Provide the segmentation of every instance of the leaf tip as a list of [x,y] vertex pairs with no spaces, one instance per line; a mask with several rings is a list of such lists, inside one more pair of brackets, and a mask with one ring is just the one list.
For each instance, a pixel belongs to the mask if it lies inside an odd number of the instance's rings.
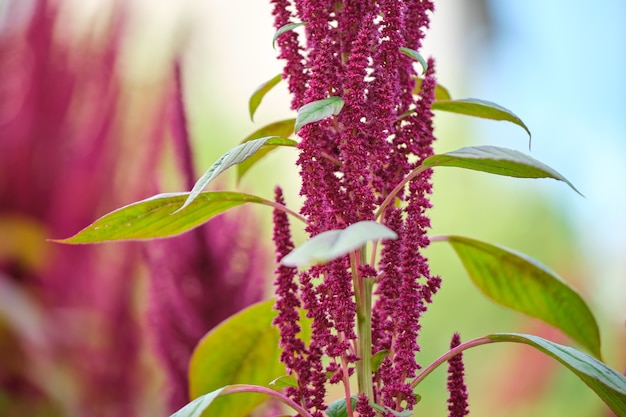
[[74,243],[72,241],[73,235],[72,237],[64,238],[49,238],[45,240],[48,242],[62,244],[70,244]]
[[418,51],[405,47],[400,47],[399,49],[401,53],[419,62],[422,67],[424,73],[427,71],[428,67],[427,61],[424,58]]

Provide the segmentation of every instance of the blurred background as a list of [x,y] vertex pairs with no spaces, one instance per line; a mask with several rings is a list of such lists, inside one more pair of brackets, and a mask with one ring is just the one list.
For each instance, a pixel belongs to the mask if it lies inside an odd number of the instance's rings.
[[[272,279],[269,209],[238,210],[182,237],[145,244],[108,244],[84,247],[61,247],[44,239],[69,236],[107,211],[157,193],[183,190],[218,157],[258,127],[292,116],[285,84],[280,84],[266,97],[252,123],[246,101],[257,86],[283,70],[270,43],[274,32],[269,2],[242,0],[212,2],[196,0],[158,1],[0,0],[0,416],[87,416],[165,415],[185,403],[186,362],[195,343],[207,330],[233,312],[267,295]],[[439,81],[457,98],[474,97],[494,101],[518,114],[533,132],[531,152],[526,132],[514,125],[437,113],[438,153],[469,145],[490,144],[518,149],[555,168],[578,187],[585,199],[557,181],[514,179],[442,168],[434,174],[433,234],[459,234],[507,246],[535,257],[577,288],[589,302],[600,323],[605,361],[622,372],[626,367],[626,105],[625,2],[606,0],[592,8],[574,7],[568,1],[439,1],[423,54],[436,57]],[[609,416],[607,409],[581,381],[553,361],[524,346],[499,344],[470,351],[465,355],[472,414],[496,416]],[[433,270],[444,278],[443,288],[424,320],[419,362],[425,365],[446,350],[452,332],[459,331],[465,340],[500,331],[532,332],[562,343],[572,343],[555,330],[490,303],[472,286],[452,251],[439,243],[429,249]],[[276,183],[285,187],[288,204],[298,206],[295,153],[280,149],[266,159],[239,186],[269,199]],[[422,387],[421,415],[445,416],[445,372],[438,371]],[[217,187],[235,187],[234,178],[226,173]]]

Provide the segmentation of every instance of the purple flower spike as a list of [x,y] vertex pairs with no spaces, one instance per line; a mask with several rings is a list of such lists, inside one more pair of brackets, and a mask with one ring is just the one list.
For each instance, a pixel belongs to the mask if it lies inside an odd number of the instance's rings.
[[[462,417],[469,414],[468,403],[468,395],[467,388],[464,381],[464,366],[461,352],[451,358],[448,362],[449,363],[448,372],[448,378],[447,387],[450,394],[449,396],[448,403],[449,417]],[[450,346],[451,349],[460,345],[461,343],[460,335],[458,333],[454,333]]]
[[[417,75],[414,61],[400,52],[403,47],[419,49],[432,5],[430,1],[337,2],[330,0],[273,0],[276,29],[292,22],[306,22],[304,44],[298,44],[296,33],[279,37],[281,56],[287,60],[284,71],[297,106],[333,96],[342,98],[345,104],[339,114],[304,126],[298,131],[300,155],[297,162],[302,180],[301,194],[305,199],[300,213],[307,219],[306,231],[312,236],[333,229],[342,229],[360,221],[376,219],[377,210],[397,185],[422,161],[432,155],[433,131],[431,105],[434,98],[434,63],[432,59],[419,96],[413,94]],[[415,359],[420,318],[440,284],[440,278],[431,276],[423,250],[430,243],[425,231],[431,226],[425,211],[431,207],[428,197],[431,191],[429,171],[410,182],[408,192],[401,191],[397,196],[401,204],[388,205],[381,222],[399,234],[399,240],[382,242],[381,262],[371,265],[366,256],[343,257],[300,273],[299,294],[302,305],[312,323],[312,341],[306,354],[300,358],[294,350],[284,361],[298,376],[301,400],[315,415],[323,409],[324,384],[344,383],[347,399],[351,391],[347,378],[356,369],[367,369],[358,356],[369,356],[367,337],[357,339],[355,324],[359,318],[358,337],[367,335],[371,313],[372,354],[388,350],[388,355],[372,376],[360,376],[358,413],[366,417],[374,413],[368,401],[373,401],[399,412],[413,408],[416,400],[409,382],[420,368]],[[277,282],[279,298],[286,300],[287,283],[293,286],[293,277],[280,270]],[[289,338],[293,329],[280,319],[284,338]],[[372,285],[377,286],[375,305],[369,312]],[[282,220],[275,217],[277,231]]]

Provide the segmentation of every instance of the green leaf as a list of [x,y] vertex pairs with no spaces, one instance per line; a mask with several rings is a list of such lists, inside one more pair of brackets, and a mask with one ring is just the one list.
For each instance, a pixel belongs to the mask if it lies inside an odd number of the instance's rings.
[[301,245],[282,258],[281,263],[286,266],[305,266],[315,263],[324,263],[338,258],[361,247],[366,243],[370,241],[376,241],[380,239],[397,239],[397,235],[395,232],[383,225],[374,221],[362,221],[353,224],[344,229],[336,230],[331,230],[318,234]]
[[[435,88],[435,92],[434,94],[435,100],[450,100],[451,96],[447,88],[438,83],[437,83]],[[413,92],[414,95],[418,95],[421,90],[422,85],[423,81],[423,78],[415,78],[416,83]]]
[[[267,386],[269,382],[284,374],[286,370],[279,360],[279,330],[271,324],[277,312],[273,308],[274,300],[268,300],[253,305],[232,316],[210,331],[198,344],[190,360],[189,377],[189,388],[192,399],[223,386],[240,383],[254,385]],[[227,396],[221,397],[212,403],[206,415],[213,417],[225,416],[232,417],[246,417],[266,399],[258,393],[242,393],[235,397]]]
[[432,105],[432,109],[467,115],[477,117],[495,120],[502,120],[511,122],[521,127],[531,136],[530,130],[528,128],[519,117],[509,110],[493,102],[471,98],[450,100],[436,100]]
[[504,306],[539,319],[559,329],[586,348],[596,357],[601,357],[599,329],[593,314],[578,292],[569,286],[554,273],[534,260],[508,249],[472,239],[458,236],[442,236],[432,240],[447,240],[456,252],[473,282],[487,297]]
[[499,175],[523,178],[553,178],[564,182],[570,186],[573,190],[582,195],[568,180],[555,170],[531,157],[515,150],[492,146],[477,146],[463,148],[443,154],[434,155],[426,159],[421,165],[425,167],[450,166],[491,173]]
[[265,82],[258,86],[251,96],[249,100],[249,112],[251,120],[253,120],[254,115],[262,100],[267,93],[280,82],[282,78],[282,74],[278,74],[269,80]]
[[[242,141],[243,144],[252,140],[268,136],[273,136],[285,138],[293,134],[295,119],[289,119],[272,123],[259,129],[251,134]],[[274,146],[267,143],[247,159],[241,162],[237,166],[237,180],[240,181],[243,176],[259,161],[270,152],[280,146],[295,146],[298,144],[294,141],[284,139],[284,144]]]
[[415,60],[419,62],[422,67],[424,73],[426,72],[428,67],[427,62],[424,58],[419,52],[409,48],[404,47],[400,47],[399,49],[402,53]]
[[246,160],[256,153],[262,146],[295,146],[296,144],[293,140],[282,138],[272,137],[270,136],[249,141],[241,144],[230,150],[220,157],[201,177],[195,184],[190,193],[187,199],[179,209],[179,211],[184,209],[189,206],[208,184],[216,178],[223,172],[232,166],[240,163]]
[[279,36],[300,26],[305,25],[308,23],[306,22],[299,22],[295,23],[290,23],[285,25],[278,29],[273,38],[272,42],[272,46],[275,50],[275,43]]
[[105,215],[70,238],[52,241],[68,244],[81,244],[128,240],[142,240],[175,236],[201,225],[213,217],[226,211],[231,208],[247,203],[255,203],[273,205],[271,201],[252,195],[235,192],[206,192],[200,194],[186,209],[172,214],[187,198],[190,193],[182,193],[160,194],[118,209]]
[[[326,412],[327,417],[348,417],[347,410],[347,403],[345,397],[337,400],[333,402],[327,407]],[[351,400],[352,410],[354,411],[356,407],[357,403],[357,399],[356,395],[352,395]]]
[[537,336],[524,334],[508,333],[500,333],[487,336],[487,338],[495,342],[511,342],[527,344],[559,361],[573,372],[602,399],[617,416],[626,417],[626,377],[594,358],[573,348],[555,343]]
[[311,102],[302,106],[298,111],[294,129],[296,133],[305,125],[322,120],[330,116],[339,114],[344,104],[344,100],[342,98],[333,96],[328,98]]
[[273,388],[278,389],[289,387],[298,387],[298,384],[296,380],[293,376],[287,375],[283,375],[273,380],[269,383],[269,386]]
[[203,413],[219,395],[226,387],[222,387],[212,392],[201,396],[192,401],[176,412],[169,417],[200,417]]
[[389,355],[389,351],[387,350],[380,350],[373,355],[371,359],[372,367],[372,372],[377,372],[383,360]]

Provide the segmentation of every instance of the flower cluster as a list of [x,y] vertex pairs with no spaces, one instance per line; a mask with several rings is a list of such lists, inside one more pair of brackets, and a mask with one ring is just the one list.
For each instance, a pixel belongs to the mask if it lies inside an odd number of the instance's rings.
[[[301,42],[297,31],[288,31],[277,38],[280,55],[286,62],[283,77],[288,80],[293,99],[292,107],[296,109],[307,103],[335,96],[344,99],[344,107],[336,117],[303,126],[298,133],[300,137],[298,163],[302,180],[301,195],[305,198],[301,212],[307,220],[307,232],[312,236],[331,229],[341,229],[360,221],[381,218],[381,222],[398,234],[399,240],[384,242],[380,264],[373,264],[363,257],[353,255],[312,267],[296,276],[295,270],[283,267],[278,270],[277,288],[279,316],[276,321],[282,333],[283,361],[297,377],[300,389],[289,391],[290,396],[319,415],[324,409],[325,382],[343,383],[349,395],[348,378],[361,360],[379,352],[386,355],[381,365],[371,373],[370,392],[361,386],[357,408],[361,415],[372,414],[371,406],[363,397],[397,411],[414,408],[416,400],[409,382],[420,368],[415,359],[420,318],[440,284],[440,278],[431,275],[422,250],[430,243],[425,231],[431,226],[425,212],[429,207],[430,171],[410,181],[407,193],[400,191],[395,197],[399,204],[384,204],[393,189],[420,163],[432,154],[433,132],[431,106],[436,85],[433,59],[429,60],[419,93],[415,93],[417,73],[415,60],[402,53],[402,47],[418,51],[434,5],[429,1],[409,1],[345,2],[289,0],[273,0],[276,29],[290,23],[303,22],[305,41]],[[312,322],[312,341],[306,349],[296,338],[296,307],[303,307]],[[277,213],[275,235],[278,255],[285,254],[292,241],[276,236],[288,236],[288,228]],[[371,319],[371,327],[363,327],[366,336],[354,332],[367,314]],[[365,352],[357,337],[371,336],[370,352]],[[374,282],[376,302],[371,307]],[[322,367],[321,356],[330,358]]]
[[[469,414],[468,403],[468,397],[467,388],[464,381],[464,366],[462,358],[463,354],[459,353],[451,358],[449,361],[448,372],[448,380],[447,385],[450,395],[448,401],[449,405],[448,408],[450,417],[463,417]],[[461,344],[460,334],[455,333],[452,338],[450,345],[451,350]]]

